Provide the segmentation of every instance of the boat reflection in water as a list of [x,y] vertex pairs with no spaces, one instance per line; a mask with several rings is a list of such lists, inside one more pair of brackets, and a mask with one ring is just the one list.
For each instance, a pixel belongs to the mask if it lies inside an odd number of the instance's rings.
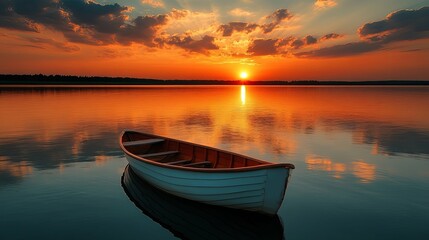
[[284,239],[284,233],[282,222],[278,215],[270,216],[257,213],[208,205],[174,196],[158,189],[154,187],[136,175],[128,165],[124,171],[122,178],[122,185],[130,200],[148,216],[173,233],[174,235],[183,239]]

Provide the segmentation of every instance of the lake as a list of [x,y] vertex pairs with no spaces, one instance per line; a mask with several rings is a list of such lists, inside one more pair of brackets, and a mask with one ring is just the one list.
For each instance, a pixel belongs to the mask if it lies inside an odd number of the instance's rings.
[[[193,225],[205,220],[207,225],[221,227],[201,229],[209,234],[197,238],[247,239],[258,223],[267,229],[256,233],[261,239],[422,239],[429,235],[429,101],[429,87],[339,87],[241,86],[156,86],[134,87],[76,87],[69,88],[0,88],[0,239],[162,239],[193,238],[189,232]],[[278,163],[292,163],[297,167],[292,173],[284,201],[275,220],[252,215],[241,216],[229,211],[215,211],[206,207],[171,199],[155,192],[153,198],[163,202],[143,203],[144,209],[122,183],[120,178],[127,175],[127,162],[118,145],[118,135],[124,129],[133,129],[207,145]],[[154,212],[155,204],[177,210],[170,212]],[[144,187],[135,182],[138,197],[152,193],[138,190]],[[187,223],[181,225],[180,219]]]

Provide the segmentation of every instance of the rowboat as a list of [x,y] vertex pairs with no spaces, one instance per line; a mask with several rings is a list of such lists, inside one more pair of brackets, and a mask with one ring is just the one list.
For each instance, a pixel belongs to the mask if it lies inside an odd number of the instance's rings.
[[153,186],[143,179],[137,176],[133,170],[127,165],[123,173],[121,180],[121,184],[125,192],[129,198],[144,214],[181,239],[196,240],[206,239],[239,240],[257,240],[264,239],[277,240],[284,239],[284,228],[281,218],[277,215],[269,215],[205,204],[178,197],[165,192]]
[[129,130],[125,130],[120,135],[119,140],[120,146],[130,166],[137,175],[159,189],[174,195],[191,200],[207,204],[258,212],[272,215],[276,214],[283,201],[291,170],[294,169],[294,165],[287,163],[272,163],[223,150],[171,138]]

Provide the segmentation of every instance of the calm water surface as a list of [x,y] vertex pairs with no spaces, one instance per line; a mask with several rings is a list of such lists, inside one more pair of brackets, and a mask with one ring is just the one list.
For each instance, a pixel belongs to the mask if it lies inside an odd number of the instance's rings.
[[[152,87],[134,88],[66,88],[22,89],[0,88],[0,239],[172,239],[195,236],[187,231],[204,220],[208,226],[224,223],[222,228],[206,228],[209,238],[249,239],[248,231],[268,239],[284,238],[289,239],[422,239],[428,236],[429,208],[429,87],[255,87],[250,86],[208,87]],[[182,201],[159,197],[160,201],[139,203],[139,196],[148,196],[152,199],[159,199],[132,182],[130,195],[130,182],[122,186],[121,182],[127,163],[118,146],[118,134],[124,129],[135,129],[221,148],[273,162],[290,162],[296,166],[282,206],[276,219],[267,219],[251,215],[243,217],[230,211],[224,212],[185,203],[178,210],[153,212],[157,205],[173,210]],[[259,223],[267,229],[256,233],[251,231]],[[180,218],[187,222],[181,225]]]

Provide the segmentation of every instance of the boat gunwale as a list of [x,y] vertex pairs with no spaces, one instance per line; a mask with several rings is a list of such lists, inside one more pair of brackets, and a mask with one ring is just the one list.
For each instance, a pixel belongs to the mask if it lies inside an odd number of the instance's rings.
[[[262,170],[264,169],[279,168],[293,169],[296,167],[290,163],[273,163],[257,159],[247,156],[225,150],[220,149],[208,146],[176,139],[166,137],[158,135],[140,132],[132,130],[123,130],[119,137],[119,144],[123,152],[127,155],[135,159],[151,165],[154,165],[159,167],[173,169],[178,170],[198,172],[215,172],[219,173],[230,172],[242,172]],[[146,135],[164,139],[192,145],[205,148],[212,150],[229,154],[253,160],[262,163],[261,165],[248,166],[244,167],[232,168],[198,168],[186,167],[178,165],[171,165],[164,163],[158,162],[148,159],[142,157],[132,153],[125,148],[122,141],[123,137],[126,133],[134,133]]]

